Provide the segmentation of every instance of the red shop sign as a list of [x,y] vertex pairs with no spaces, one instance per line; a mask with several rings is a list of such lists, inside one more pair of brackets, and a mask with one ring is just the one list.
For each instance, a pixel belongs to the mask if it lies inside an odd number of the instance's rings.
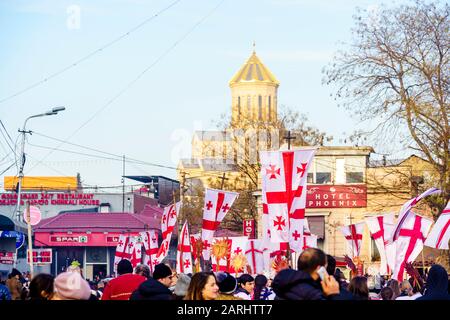
[[367,207],[367,189],[366,185],[307,185],[306,208],[346,208]]
[[12,265],[14,262],[14,252],[8,252],[0,251],[0,264],[5,264]]

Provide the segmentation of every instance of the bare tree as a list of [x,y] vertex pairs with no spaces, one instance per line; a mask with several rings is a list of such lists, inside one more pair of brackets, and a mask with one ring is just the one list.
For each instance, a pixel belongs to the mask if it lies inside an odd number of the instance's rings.
[[449,176],[450,168],[449,141],[450,137],[449,114],[449,106],[450,10],[449,4],[436,2],[426,4],[418,0],[412,3],[391,8],[382,7],[375,16],[359,9],[355,17],[355,25],[352,31],[353,41],[348,48],[336,53],[333,63],[325,68],[324,82],[336,86],[336,98],[343,102],[344,106],[361,120],[375,120],[378,126],[372,131],[364,133],[376,135],[380,144],[391,144],[402,132],[405,138],[400,141],[399,148],[406,146],[417,152],[432,164],[438,175],[437,186],[443,190],[442,196],[430,198],[442,210],[450,197],[450,185]]

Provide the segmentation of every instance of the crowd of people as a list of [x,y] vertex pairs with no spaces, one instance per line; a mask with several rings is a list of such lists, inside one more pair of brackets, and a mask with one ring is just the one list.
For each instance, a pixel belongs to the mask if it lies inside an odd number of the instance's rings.
[[262,274],[255,275],[243,274],[237,277],[225,272],[198,272],[194,274],[178,274],[165,264],[156,265],[153,272],[145,265],[138,265],[134,270],[129,260],[121,260],[117,266],[117,277],[100,280],[96,283],[85,280],[81,269],[77,266],[69,268],[55,277],[49,274],[38,274],[29,281],[30,276],[13,269],[5,283],[0,282],[0,300],[450,300],[450,281],[447,271],[441,266],[436,264],[431,267],[425,278],[412,277],[400,283],[392,278],[386,282],[382,276],[375,281],[369,276],[353,276],[349,282],[340,270],[336,268],[336,260],[319,249],[308,248],[298,258],[297,269],[287,267],[280,271],[271,279]]

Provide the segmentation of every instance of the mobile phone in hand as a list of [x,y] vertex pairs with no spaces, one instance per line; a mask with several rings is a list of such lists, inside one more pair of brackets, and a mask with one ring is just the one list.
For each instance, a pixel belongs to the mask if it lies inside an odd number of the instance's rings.
[[318,270],[317,272],[322,281],[326,281],[326,276],[327,278],[328,274],[324,266],[321,266]]

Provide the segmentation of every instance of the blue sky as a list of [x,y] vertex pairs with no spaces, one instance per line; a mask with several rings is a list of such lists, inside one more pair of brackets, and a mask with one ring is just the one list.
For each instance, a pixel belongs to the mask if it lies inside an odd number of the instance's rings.
[[[342,47],[338,42],[349,41],[356,7],[375,11],[380,1],[253,0],[245,1],[183,0],[118,42],[45,83],[0,103],[0,117],[14,140],[26,117],[63,104],[68,109],[56,116],[29,120],[28,129],[74,143],[163,165],[174,166],[181,153],[188,156],[192,131],[196,129],[214,129],[212,121],[230,110],[229,80],[250,55],[255,40],[257,54],[281,82],[278,95],[279,106],[285,105],[305,113],[313,125],[335,137],[334,144],[342,145],[343,132],[351,132],[358,123],[330,97],[332,88],[322,85],[322,68],[330,62],[334,51]],[[38,0],[32,1],[2,0],[0,7],[0,101],[62,69],[124,33],[175,1],[114,0],[92,1]],[[28,175],[61,175],[72,176],[79,172],[87,185],[120,185],[122,170],[121,162],[53,151],[40,165],[34,165],[48,154],[48,150],[26,144],[26,152],[30,155],[24,171]],[[154,174],[176,177],[175,170],[132,164],[125,169],[128,175]],[[31,144],[55,148],[59,143],[33,134],[27,138]],[[108,106],[100,110],[149,66],[149,70]],[[0,162],[0,171],[6,169],[15,158],[11,155]],[[63,145],[61,149],[92,153],[69,145]],[[0,158],[8,151],[5,141],[1,139]],[[16,175],[18,169],[14,166],[4,175]],[[186,33],[205,17],[204,21],[185,37]],[[207,16],[220,3],[216,11]],[[95,117],[80,129],[96,113]]]

